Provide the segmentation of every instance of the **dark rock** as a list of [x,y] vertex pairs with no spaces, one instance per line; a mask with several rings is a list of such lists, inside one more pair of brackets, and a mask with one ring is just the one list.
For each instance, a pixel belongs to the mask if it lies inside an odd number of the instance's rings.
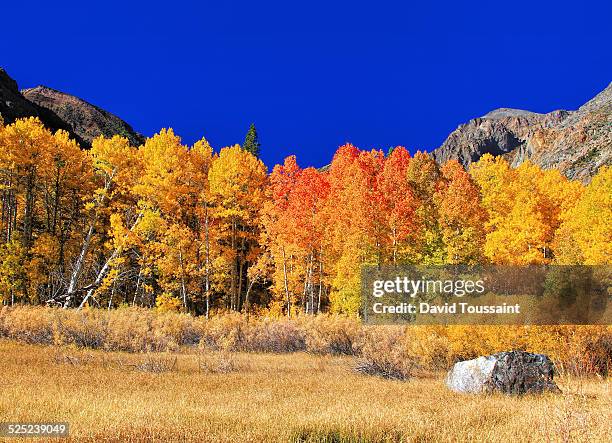
[[16,81],[9,76],[4,69],[0,68],[0,113],[5,124],[12,124],[17,118],[35,117],[39,118],[46,127],[53,131],[60,129],[71,132],[70,126],[50,110],[40,107],[26,99],[19,91]]
[[449,371],[446,381],[447,386],[453,391],[467,393],[481,393],[502,392],[508,394],[518,394],[552,392],[561,392],[553,380],[555,370],[552,362],[546,355],[530,353],[522,351],[510,351],[466,361],[459,362]]

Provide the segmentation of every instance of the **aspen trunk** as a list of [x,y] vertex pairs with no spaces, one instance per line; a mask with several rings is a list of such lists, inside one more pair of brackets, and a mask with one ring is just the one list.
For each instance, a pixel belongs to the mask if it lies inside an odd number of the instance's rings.
[[80,252],[75,263],[74,267],[69,284],[65,297],[64,307],[69,307],[71,303],[73,295],[74,295],[78,288],[78,283],[89,247],[93,236],[94,228],[94,222],[92,222],[89,228],[84,241]]
[[287,305],[287,313],[288,317],[291,317],[291,305],[289,292],[288,287],[287,275],[286,258],[284,247],[282,247],[283,266],[284,288],[286,297]]
[[140,266],[139,269],[139,273],[138,273],[136,285],[133,300],[133,306],[136,306],[136,302],[138,294],[140,287],[142,272],[142,266]]
[[251,290],[257,279],[255,278],[253,279],[251,279],[248,284],[246,294],[245,296],[244,311],[248,313],[249,307],[249,297]]
[[231,244],[232,252],[235,256],[232,261],[231,277],[230,290],[230,309],[235,310],[236,291],[237,283],[236,279],[237,275],[237,267],[238,255],[236,249],[236,222],[232,220],[232,225]]
[[205,315],[207,319],[209,318],[210,304],[210,246],[209,229],[208,208],[207,201],[205,204],[205,286],[206,308]]
[[[89,287],[86,295],[77,309],[82,309],[85,304],[95,291],[100,285],[108,272],[112,263],[119,255],[122,251],[122,247],[117,247],[113,252],[109,258],[108,258],[99,272],[95,280]],[[130,233],[134,230],[138,223],[141,219],[143,214],[140,213],[130,229]]]
[[[66,308],[70,306],[74,294],[78,289],[78,283],[91,242],[95,228],[95,225],[98,219],[98,214],[97,209],[103,205],[105,195],[110,189],[114,175],[116,171],[113,171],[106,181],[104,191],[96,198],[94,202],[96,210],[90,224],[80,252],[74,267],[66,294],[64,296],[65,299],[63,307]],[[138,221],[142,214],[138,216],[137,221]],[[47,300],[49,302],[55,300]]]
[[182,252],[182,248],[180,247],[179,247],[179,262],[181,269],[181,287],[183,304],[184,308],[187,308],[187,298],[186,289],[185,276],[184,269]]

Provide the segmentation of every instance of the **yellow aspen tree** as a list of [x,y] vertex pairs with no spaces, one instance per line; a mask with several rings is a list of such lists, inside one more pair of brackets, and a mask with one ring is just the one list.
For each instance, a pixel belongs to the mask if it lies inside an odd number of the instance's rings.
[[555,241],[556,261],[563,264],[609,265],[612,261],[612,166],[602,166],[592,180],[586,187],[574,206],[561,215],[562,222],[556,235]]
[[228,295],[227,308],[241,311],[247,287],[246,280],[249,267],[255,264],[261,251],[258,241],[261,229],[260,214],[265,198],[265,188],[267,180],[266,166],[252,154],[235,145],[221,149],[218,157],[213,161],[209,173],[213,218],[219,223],[220,265],[224,265],[229,286],[226,290]]
[[556,230],[560,224],[560,216],[575,199],[580,187],[569,183],[559,172],[543,171],[528,160],[515,169],[510,169],[506,161],[500,158],[495,159],[490,156],[484,156],[481,160],[472,166],[471,173],[480,187],[482,195],[482,203],[488,213],[489,220],[484,250],[485,255],[494,263],[523,265],[551,263],[554,253],[552,248]]
[[[40,190],[40,172],[41,166],[50,163],[49,153],[53,142],[53,136],[42,124],[37,118],[17,119],[13,124],[4,127],[0,133],[0,172],[2,176],[0,180],[3,192],[2,211],[2,230],[5,243],[9,245],[18,241],[22,247],[11,246],[4,250],[6,254],[19,252],[20,257],[19,277],[15,279],[10,291],[10,298],[13,302],[17,297],[23,301],[30,301],[30,287],[26,275],[30,252],[36,236],[35,227],[37,223],[37,209],[42,198]],[[5,261],[14,263],[17,258],[5,257]]]
[[512,205],[511,196],[509,190],[513,177],[513,173],[508,162],[501,157],[495,157],[490,154],[485,154],[480,158],[478,162],[471,164],[469,172],[480,189],[481,195],[481,203],[487,214],[487,220],[485,224],[485,229],[488,234],[502,225],[505,217],[510,213]]
[[53,136],[42,124],[37,118],[17,119],[13,124],[5,127],[1,134],[0,145],[2,149],[0,161],[3,173],[2,181],[5,192],[5,219],[3,224],[6,229],[5,240],[10,241],[14,235],[18,235],[23,245],[26,249],[30,247],[33,239],[33,231],[36,201],[39,197],[37,189],[40,166],[49,163],[48,155],[53,144]]
[[191,169],[190,184],[196,193],[195,210],[195,236],[197,240],[197,263],[198,273],[201,283],[199,287],[200,301],[204,301],[204,314],[208,318],[211,306],[212,278],[214,273],[213,262],[214,256],[217,252],[216,231],[211,215],[211,195],[208,176],[212,163],[215,158],[212,147],[206,139],[202,138],[193,145],[189,152],[189,158]]
[[197,245],[194,231],[190,228],[194,225],[199,191],[193,182],[194,174],[189,151],[172,129],[163,129],[159,133],[148,139],[139,151],[143,169],[133,191],[137,197],[142,216],[151,212],[159,215],[158,220],[162,223],[154,236],[141,245],[144,250],[139,254],[154,257],[155,267],[160,277],[158,283],[164,291],[175,295],[181,300],[184,309],[189,309],[188,305],[192,300],[192,295],[197,289]]
[[[86,292],[79,306],[83,307],[105,280],[120,252],[105,241],[112,229],[112,216],[133,220],[134,225],[140,217],[136,209],[136,202],[131,192],[141,168],[137,150],[131,147],[127,139],[119,136],[109,138],[99,137],[94,139],[89,155],[95,179],[95,187],[85,206],[88,213],[88,222],[83,236],[82,245],[72,265],[72,271],[67,290],[63,297],[65,306],[71,305],[77,292]],[[81,284],[81,276],[86,267],[94,267],[99,270],[90,274],[88,285]],[[96,242],[98,243],[97,254],[88,254]],[[110,251],[105,251],[105,246],[110,246]]]
[[40,197],[36,210],[37,227],[29,253],[30,257],[26,270],[31,294],[39,301],[45,301],[49,298],[40,299],[39,294],[59,294],[64,289],[63,282],[69,279],[70,259],[78,254],[81,243],[81,233],[76,227],[81,225],[84,213],[83,200],[93,191],[94,185],[92,170],[87,155],[65,131],[57,131],[53,136],[52,142],[49,146],[45,158],[39,165],[37,186]]
[[414,195],[418,202],[418,206],[415,212],[415,216],[418,221],[419,229],[414,237],[414,245],[411,252],[410,262],[420,264],[442,264],[444,260],[445,250],[434,198],[435,193],[442,175],[439,166],[431,156],[424,152],[417,151],[406,169],[406,176]]

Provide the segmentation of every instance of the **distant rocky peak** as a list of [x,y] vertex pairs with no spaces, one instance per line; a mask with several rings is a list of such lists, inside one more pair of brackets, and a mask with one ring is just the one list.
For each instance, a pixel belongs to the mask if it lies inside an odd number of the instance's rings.
[[482,117],[473,119],[461,125],[447,137],[443,144],[431,153],[440,164],[453,158],[467,167],[487,153],[504,156],[512,166],[517,166],[528,159],[545,169],[556,168],[570,178],[575,178],[588,182],[602,165],[612,164],[612,83],[576,111],[557,110],[546,114],[508,108],[500,108],[492,111]]
[[126,137],[132,145],[137,146],[144,142],[144,137],[135,131],[124,121],[112,114],[79,98],[45,86],[39,86],[19,91],[17,82],[9,76],[4,69],[0,67],[0,114],[7,125],[19,118],[32,117],[38,117],[46,127],[52,131],[60,129],[68,131],[75,140],[84,147],[89,147],[93,139],[101,134],[108,137],[118,134]]
[[70,126],[77,135],[88,145],[96,137],[102,135],[106,137],[110,137],[117,134],[126,137],[132,145],[137,146],[144,142],[144,137],[132,129],[130,125],[116,116],[82,99],[46,86],[39,86],[21,91],[23,96],[32,102],[55,113]]
[[543,115],[529,111],[524,110],[509,108],[498,108],[484,115],[482,118],[495,119],[510,117],[516,117],[520,116],[527,117],[538,117]]

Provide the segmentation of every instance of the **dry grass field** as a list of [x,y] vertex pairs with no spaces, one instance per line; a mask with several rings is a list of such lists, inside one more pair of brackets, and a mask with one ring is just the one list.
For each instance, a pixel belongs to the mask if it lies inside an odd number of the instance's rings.
[[564,394],[520,397],[459,395],[448,391],[443,384],[443,374],[401,382],[354,373],[355,357],[317,356],[303,353],[285,354],[220,353],[185,350],[177,354],[132,354],[63,347],[31,345],[0,340],[0,421],[67,421],[71,425],[71,441],[255,441],[371,442],[430,441],[612,441],[612,383],[609,379],[560,377],[558,382]]

